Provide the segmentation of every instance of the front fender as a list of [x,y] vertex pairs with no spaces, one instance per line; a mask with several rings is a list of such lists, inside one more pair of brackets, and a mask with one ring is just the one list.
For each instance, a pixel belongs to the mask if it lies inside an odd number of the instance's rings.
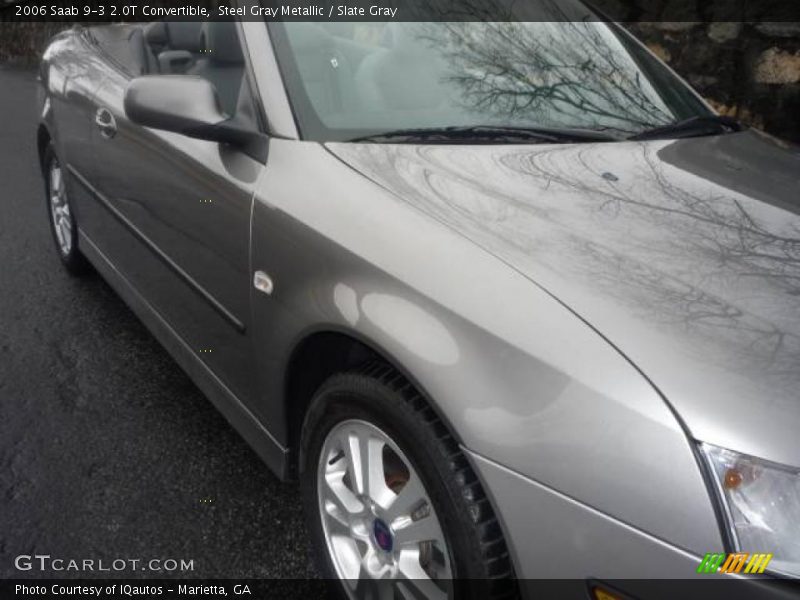
[[279,439],[287,440],[281,382],[286,358],[305,331],[329,328],[350,333],[385,353],[418,383],[467,449],[592,508],[690,551],[702,553],[723,547],[715,512],[689,438],[656,390],[628,360],[580,318],[532,282],[452,230],[420,212],[340,162],[317,143],[272,140],[268,165],[255,200],[252,236],[253,268],[268,271],[276,284],[273,296],[256,295],[253,302],[256,348],[267,399],[260,414]]

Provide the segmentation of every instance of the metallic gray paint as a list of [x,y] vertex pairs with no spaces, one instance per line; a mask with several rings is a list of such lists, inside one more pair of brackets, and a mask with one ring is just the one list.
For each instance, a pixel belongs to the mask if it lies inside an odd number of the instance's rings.
[[797,397],[800,381],[800,206],[797,195],[800,153],[752,131],[734,135],[670,141],[553,147],[442,147],[330,145],[335,153],[384,187],[469,238],[552,293],[606,337],[649,377],[677,410],[695,438],[788,465],[800,465],[800,404]]
[[[83,174],[133,226],[134,230],[109,222],[107,210],[87,201],[85,230],[192,347],[196,348],[201,357],[244,402],[252,402],[255,397],[252,342],[246,331],[250,323],[249,298],[252,276],[250,272],[249,229],[253,190],[264,166],[242,153],[223,145],[141,127],[129,121],[122,105],[128,80],[122,73],[111,72],[95,97],[95,102],[113,112],[120,132],[112,141],[96,136],[93,144],[95,151],[92,168]],[[174,275],[175,269],[134,238],[146,238],[193,281],[189,284]]]
[[[524,477],[480,456],[471,453],[472,462],[492,493],[506,525],[506,537],[513,539],[512,548],[526,559],[516,561],[522,567],[518,575],[521,579],[583,579],[588,573],[601,580],[625,579],[636,573],[638,577],[657,579],[665,577],[665,573],[692,573],[702,557],[675,547],[665,541],[594,510],[552,489]],[[546,519],[533,518],[534,508],[550,517]],[[496,489],[504,493],[493,494]],[[565,533],[565,523],[570,525]]]
[[[585,579],[588,573],[592,579],[611,582],[624,579],[624,592],[634,598],[653,598],[668,600],[675,597],[676,590],[665,584],[663,591],[652,588],[652,579],[688,579],[688,573],[694,573],[702,557],[686,552],[644,532],[628,526],[537,483],[481,457],[471,455],[473,463],[491,491],[496,492],[495,499],[500,511],[514,525],[507,529],[506,538],[512,540],[511,546],[525,558],[516,562],[522,566],[518,576],[526,580],[521,584],[523,597],[533,599],[553,594],[541,580],[552,579]],[[737,585],[730,597],[772,600],[796,598],[796,590],[788,585],[784,588],[772,584],[774,580],[749,577],[745,575],[707,575],[703,579],[736,577]],[[548,515],[548,519],[532,518],[531,506]],[[565,533],[565,523],[571,524]]]
[[[661,398],[628,361],[570,311],[523,276],[461,235],[340,163],[316,143],[274,140],[260,196],[254,212],[253,261],[272,275],[279,290],[271,299],[256,299],[254,326],[272,331],[271,342],[259,355],[262,374],[275,367],[264,382],[277,381],[286,345],[311,322],[357,332],[360,338],[370,340],[408,369],[427,392],[465,446],[603,510],[690,548],[717,546],[721,540],[709,499],[687,438]],[[282,422],[281,406],[271,406],[264,422]],[[315,164],[316,178],[304,177],[308,164]],[[269,387],[268,398],[280,393],[278,387]]]
[[[694,556],[723,547],[713,505],[680,416],[694,437],[782,462],[800,465],[797,431],[798,296],[797,153],[751,133],[699,140],[599,145],[512,147],[329,145],[299,141],[265,29],[242,23],[257,83],[273,137],[266,166],[229,147],[136,127],[121,110],[127,80],[76,32],[59,37],[45,54],[46,90],[43,124],[74,173],[69,190],[77,205],[81,249],[276,472],[288,477],[290,436],[285,395],[286,367],[294,349],[315,332],[339,331],[364,341],[410,375],[468,450],[504,525],[519,576],[553,575],[541,567],[557,560],[575,576],[687,576],[695,571]],[[103,138],[92,122],[100,105],[112,111],[120,131],[112,141]],[[258,269],[268,273],[276,286],[271,296],[256,292],[251,280]],[[142,239],[150,241],[197,284],[188,286]],[[214,309],[210,296],[245,326],[242,333]],[[615,566],[594,545],[605,542],[615,551]],[[128,220],[116,219],[103,200]]]

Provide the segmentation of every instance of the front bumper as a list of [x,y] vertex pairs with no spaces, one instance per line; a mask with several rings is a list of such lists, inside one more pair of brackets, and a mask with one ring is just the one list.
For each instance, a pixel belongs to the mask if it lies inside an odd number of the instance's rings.
[[[725,597],[798,598],[798,588],[791,582],[760,577],[696,574],[702,557],[653,536],[467,450],[469,456],[492,501],[501,523],[524,597],[541,597],[544,592],[551,596],[556,589],[553,580],[561,580],[565,590],[581,590],[583,598],[588,598],[589,581],[607,582],[630,598],[661,597],[668,598],[683,597],[697,586],[697,592],[725,592]],[[720,548],[708,548],[707,552],[722,552]],[[562,597],[576,597],[572,592]]]

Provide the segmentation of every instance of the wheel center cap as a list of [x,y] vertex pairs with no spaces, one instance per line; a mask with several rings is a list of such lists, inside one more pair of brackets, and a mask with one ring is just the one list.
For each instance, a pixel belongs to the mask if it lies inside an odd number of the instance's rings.
[[393,537],[388,525],[382,519],[376,519],[373,524],[373,536],[378,547],[385,552],[391,552],[393,547]]

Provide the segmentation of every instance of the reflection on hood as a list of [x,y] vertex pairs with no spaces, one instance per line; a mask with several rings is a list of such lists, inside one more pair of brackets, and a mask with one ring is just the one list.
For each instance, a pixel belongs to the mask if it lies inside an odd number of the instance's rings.
[[800,175],[800,155],[753,131],[732,135],[657,142],[544,146],[501,146],[333,144],[328,147],[339,157],[409,203],[455,229],[536,282],[576,312],[639,366],[677,409],[696,438],[800,466],[800,392]]

